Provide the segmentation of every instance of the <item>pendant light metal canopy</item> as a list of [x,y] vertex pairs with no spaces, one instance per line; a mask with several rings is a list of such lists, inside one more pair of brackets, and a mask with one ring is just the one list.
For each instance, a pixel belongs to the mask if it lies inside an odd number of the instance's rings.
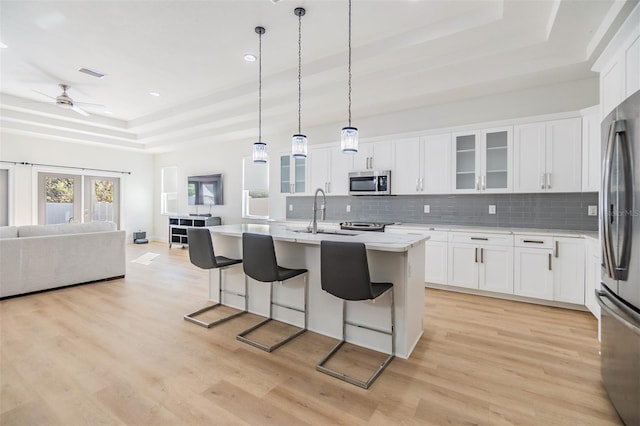
[[298,133],[292,136],[292,155],[296,158],[307,158],[307,137],[301,131],[301,17],[306,14],[306,10],[302,7],[294,8],[294,13],[298,18]]
[[259,130],[258,141],[253,144],[253,153],[252,157],[254,163],[266,163],[268,158],[267,151],[267,144],[262,141],[261,125],[262,119],[262,113],[261,109],[262,101],[262,45],[261,40],[262,36],[266,31],[264,27],[259,26],[255,27],[255,31],[259,36]]
[[352,88],[351,81],[352,77],[351,60],[351,18],[352,2],[349,0],[348,5],[348,107],[349,125],[341,129],[341,149],[343,153],[353,154],[358,152],[358,130],[356,127],[352,127],[351,112],[351,94]]

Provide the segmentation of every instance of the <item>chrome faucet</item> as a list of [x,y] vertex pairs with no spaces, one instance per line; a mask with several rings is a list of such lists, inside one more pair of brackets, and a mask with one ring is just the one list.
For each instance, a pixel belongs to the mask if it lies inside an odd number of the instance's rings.
[[322,215],[321,220],[325,220],[326,216],[326,195],[324,191],[320,188],[316,189],[314,196],[313,211],[312,234],[317,234],[317,197],[319,192],[322,193],[323,200],[321,205]]

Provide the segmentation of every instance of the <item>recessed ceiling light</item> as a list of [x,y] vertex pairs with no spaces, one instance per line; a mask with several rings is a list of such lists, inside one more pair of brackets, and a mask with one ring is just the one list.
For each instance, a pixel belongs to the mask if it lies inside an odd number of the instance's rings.
[[0,48],[3,49],[7,48],[9,47],[5,44],[1,42],[0,43]]
[[151,91],[150,90],[149,95],[157,97],[161,96],[160,95],[160,93],[155,91]]
[[245,53],[243,57],[245,61],[251,62],[255,62],[256,60],[257,59],[255,54],[249,53]]

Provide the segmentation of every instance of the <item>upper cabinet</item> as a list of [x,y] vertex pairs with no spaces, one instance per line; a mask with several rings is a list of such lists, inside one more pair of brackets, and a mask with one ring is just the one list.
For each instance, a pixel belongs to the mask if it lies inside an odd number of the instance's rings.
[[394,141],[394,151],[395,165],[392,170],[392,192],[397,195],[414,194],[439,194],[451,192],[451,163],[450,159],[451,153],[451,135],[447,134],[426,136],[421,138],[416,137],[398,140]]
[[514,192],[581,192],[582,161],[581,152],[581,118],[576,118],[550,121],[545,123],[534,123],[514,126],[514,147],[513,151],[514,163]]
[[306,158],[295,158],[288,154],[284,154],[280,156],[280,193],[299,194],[307,193],[306,183],[307,185],[307,175]]
[[318,188],[323,189],[327,195],[348,195],[348,173],[351,171],[353,162],[353,155],[349,154],[343,154],[340,150],[338,146],[323,147],[311,148],[309,151],[309,157],[311,160],[309,165],[310,171],[310,187],[308,192],[312,193]]
[[512,161],[513,131],[511,127],[503,127],[473,132],[453,133],[452,138],[452,155],[454,183],[453,191],[458,192],[474,193],[479,192],[511,192],[512,170],[513,166]]
[[353,169],[358,171],[365,170],[392,170],[394,166],[393,153],[393,143],[390,141],[381,141],[377,142],[361,143],[358,152],[353,155]]
[[582,117],[582,192],[599,192],[601,176],[601,143],[600,120],[598,111],[594,111]]
[[640,89],[640,24],[640,3],[633,10],[594,64],[592,69],[600,74],[600,92],[601,118],[606,116],[620,103]]

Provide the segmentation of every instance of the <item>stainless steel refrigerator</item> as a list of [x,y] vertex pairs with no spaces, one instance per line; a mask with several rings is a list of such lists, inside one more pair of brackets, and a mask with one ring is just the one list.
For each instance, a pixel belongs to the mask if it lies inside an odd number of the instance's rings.
[[603,150],[603,181],[601,191],[601,237],[603,253],[603,266],[601,289],[596,291],[597,300],[601,307],[601,371],[604,385],[621,419],[628,425],[640,425],[640,91],[637,91],[607,116],[602,122]]

